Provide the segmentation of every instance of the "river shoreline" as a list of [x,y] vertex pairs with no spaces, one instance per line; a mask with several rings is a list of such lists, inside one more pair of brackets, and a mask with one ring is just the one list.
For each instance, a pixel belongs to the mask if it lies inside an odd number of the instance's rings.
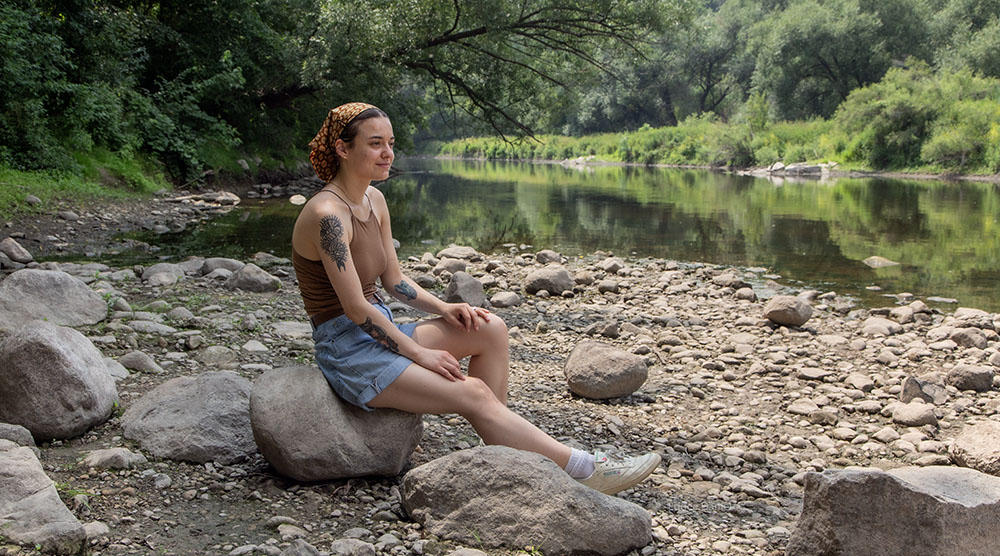
[[[756,169],[766,169],[766,167],[752,167],[742,168],[706,165],[672,164],[655,163],[651,164],[594,160],[567,159],[559,160],[533,159],[495,159],[479,157],[461,157],[438,155],[410,155],[413,159],[459,160],[485,162],[508,162],[556,165],[567,167],[631,167],[689,169],[712,171],[727,173],[748,173]],[[964,181],[1000,184],[1000,174],[985,175],[917,172],[912,173],[865,170],[832,170],[825,175],[774,176],[789,179],[817,181],[821,180],[850,178],[854,179],[869,178],[904,179],[950,181]]]
[[[525,276],[544,265],[535,251],[516,249],[505,254],[477,254],[465,261],[466,270],[484,284],[488,298],[502,291],[519,295],[521,304],[492,309],[508,326],[511,344],[510,407],[558,438],[588,448],[660,452],[665,462],[652,478],[620,496],[646,509],[653,518],[654,542],[641,551],[647,556],[739,554],[765,556],[782,555],[801,509],[805,472],[856,466],[884,468],[950,463],[948,450],[968,424],[1000,414],[997,386],[981,393],[945,387],[947,398],[933,408],[935,425],[909,425],[895,421],[904,379],[913,375],[932,380],[963,364],[995,368],[1000,362],[999,316],[966,309],[944,312],[910,299],[897,299],[878,309],[850,308],[838,296],[785,287],[779,292],[812,299],[813,315],[802,327],[778,326],[762,317],[763,304],[748,285],[754,274],[735,268],[597,253],[562,260],[577,286],[562,295],[525,293]],[[400,477],[362,479],[303,484],[280,477],[258,455],[233,465],[202,465],[155,458],[150,463],[115,472],[79,468],[80,458],[94,450],[118,446],[141,452],[140,444],[123,437],[120,414],[79,438],[40,446],[42,466],[67,496],[86,494],[89,504],[73,506],[81,520],[105,523],[110,531],[92,539],[93,554],[165,553],[171,554],[276,554],[293,540],[277,531],[277,524],[294,523],[301,538],[323,551],[348,535],[372,544],[380,555],[442,556],[464,545],[430,537],[400,510]],[[285,333],[287,322],[306,322],[290,263],[267,256],[253,259],[282,281],[277,292],[253,293],[227,289],[217,278],[189,275],[174,284],[155,285],[139,280],[142,269],[56,265],[124,303],[105,324],[77,327],[109,357],[117,358],[137,349],[150,355],[164,372],[133,372],[118,385],[123,410],[170,378],[228,369],[252,381],[267,370],[313,362],[309,339]],[[650,376],[637,393],[615,400],[588,400],[568,393],[562,367],[575,344],[594,339],[644,357]],[[447,416],[425,416],[425,434],[410,462],[415,466],[477,444],[477,436],[463,419]],[[430,290],[442,294],[449,272],[437,270],[435,253],[401,261],[405,272],[426,282]],[[978,329],[982,347],[940,340],[943,330],[963,330]],[[139,332],[131,321],[152,319],[177,328],[177,332]],[[394,302],[397,319],[405,322],[425,317]],[[467,546],[498,556],[519,553],[517,549]],[[179,321],[165,314],[181,306],[194,316]],[[150,474],[171,478],[166,488],[154,487]],[[875,327],[869,317],[889,319]],[[204,346],[216,346],[210,360]]]

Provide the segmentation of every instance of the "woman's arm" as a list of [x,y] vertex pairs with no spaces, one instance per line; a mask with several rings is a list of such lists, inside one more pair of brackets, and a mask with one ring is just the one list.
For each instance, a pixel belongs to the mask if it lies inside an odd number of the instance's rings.
[[363,288],[357,273],[349,247],[352,233],[349,208],[341,204],[330,202],[317,207],[316,215],[317,223],[311,235],[330,281],[348,318],[385,347],[411,360],[452,380],[465,380],[457,360],[447,352],[422,347],[392,324],[390,320],[364,297]]
[[441,315],[452,325],[467,330],[478,329],[481,320],[488,321],[490,312],[484,308],[472,307],[465,303],[446,303],[424,289],[404,275],[400,267],[392,238],[390,217],[385,199],[381,192],[372,186],[368,191],[381,226],[380,232],[387,259],[387,268],[380,278],[383,286],[391,295],[406,304],[429,313]]

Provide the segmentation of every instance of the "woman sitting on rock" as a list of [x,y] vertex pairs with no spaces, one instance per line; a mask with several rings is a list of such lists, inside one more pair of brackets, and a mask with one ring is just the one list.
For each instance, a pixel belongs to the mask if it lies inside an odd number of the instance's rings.
[[[382,193],[369,183],[387,178],[394,158],[392,125],[386,114],[370,104],[351,103],[332,109],[311,145],[310,161],[326,185],[303,207],[293,231],[293,261],[307,313],[313,323],[316,361],[338,396],[362,409],[391,408],[414,413],[457,413],[468,420],[486,444],[498,444],[545,455],[585,485],[610,494],[629,488],[647,477],[659,465],[660,457],[654,453],[635,458],[613,459],[602,453],[591,454],[565,446],[506,407],[509,362],[507,329],[503,321],[488,310],[463,303],[445,303],[402,274],[394,248],[387,205]],[[441,317],[417,323],[398,325],[375,287],[378,278],[385,290],[405,304]],[[459,360],[470,355],[467,377],[461,372]]]

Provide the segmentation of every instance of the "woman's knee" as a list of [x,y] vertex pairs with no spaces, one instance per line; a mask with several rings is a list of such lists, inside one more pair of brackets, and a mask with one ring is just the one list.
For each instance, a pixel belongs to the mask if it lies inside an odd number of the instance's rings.
[[463,409],[460,413],[466,417],[488,412],[505,406],[496,396],[488,384],[481,379],[476,377],[467,377],[464,384]]
[[509,337],[507,327],[505,322],[502,318],[495,314],[489,314],[489,320],[481,329],[490,337],[498,340],[501,339],[505,342],[507,342]]

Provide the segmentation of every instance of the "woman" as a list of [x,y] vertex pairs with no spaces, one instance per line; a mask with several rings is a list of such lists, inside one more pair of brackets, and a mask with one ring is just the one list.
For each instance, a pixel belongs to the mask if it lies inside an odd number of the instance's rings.
[[[591,454],[565,446],[507,408],[508,362],[508,337],[505,323],[487,310],[462,303],[444,303],[402,274],[395,252],[386,200],[370,182],[387,178],[394,158],[392,125],[384,112],[369,104],[351,103],[332,109],[311,145],[310,160],[325,185],[303,208],[293,231],[293,261],[307,313],[313,323],[317,363],[335,391],[345,400],[366,410],[390,408],[416,413],[456,413],[468,419],[486,444],[500,444],[545,455],[582,483],[609,494],[628,488],[647,477],[660,462],[658,454],[616,460],[601,453]],[[391,313],[375,289],[378,278],[386,291],[406,304],[441,317],[415,324],[394,325]],[[458,360],[469,356],[468,376],[463,375]]]

